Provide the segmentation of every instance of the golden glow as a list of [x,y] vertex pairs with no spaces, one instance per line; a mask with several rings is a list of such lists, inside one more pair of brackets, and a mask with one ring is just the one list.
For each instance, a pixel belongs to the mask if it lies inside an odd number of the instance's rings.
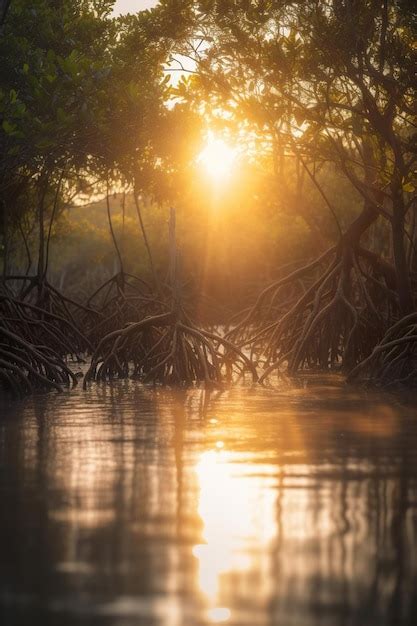
[[[357,589],[372,590],[380,532],[389,533],[391,513],[398,508],[398,476],[379,469],[380,451],[374,456],[338,456],[341,447],[335,447],[341,431],[349,433],[353,441],[387,441],[401,432],[401,412],[397,407],[365,402],[360,410],[330,404],[313,429],[308,401],[323,396],[323,390],[296,387],[281,394],[235,387],[218,395],[201,390],[138,389],[128,403],[124,380],[120,385],[97,387],[83,403],[77,395],[73,403],[48,403],[42,429],[32,427],[34,418],[27,421],[16,451],[22,462],[22,477],[30,482],[40,466],[48,493],[57,495],[44,501],[50,527],[59,540],[59,551],[54,550],[52,565],[73,584],[82,576],[98,576],[103,571],[100,552],[84,549],[84,538],[95,546],[104,536],[116,559],[110,566],[139,592],[131,595],[120,593],[100,604],[100,613],[113,621],[134,620],[168,626],[229,624],[266,625],[279,618],[270,608],[278,606],[280,624],[316,623],[318,606],[342,602]],[[410,551],[410,571],[417,570],[416,550]],[[149,557],[146,568],[138,568],[144,549]],[[151,419],[136,419],[138,404]],[[392,596],[389,583],[380,600],[385,603]],[[379,503],[384,519],[374,518],[375,502]],[[410,546],[417,545],[417,535],[410,525]],[[32,500],[24,501],[24,512],[33,510]],[[318,597],[316,581],[325,583]],[[181,595],[186,583],[191,596]],[[334,581],[328,595],[326,581]],[[195,560],[190,559],[190,540]],[[205,429],[203,446],[201,424]],[[148,589],[162,590],[156,594]]]
[[222,607],[218,607],[208,611],[208,617],[211,622],[216,623],[220,623],[228,621],[230,619],[231,613],[229,609],[227,608]]
[[217,441],[215,449],[202,454],[196,466],[196,470],[200,491],[198,512],[204,523],[203,535],[205,543],[194,546],[193,553],[199,563],[199,586],[207,601],[209,618],[213,623],[228,621],[232,614],[232,610],[224,606],[223,589],[224,578],[236,572],[244,573],[260,566],[248,552],[247,548],[256,536],[257,545],[268,546],[276,532],[275,516],[274,511],[276,496],[274,490],[266,489],[265,479],[247,475],[248,468],[246,464],[232,462],[231,454],[224,447],[220,449]]
[[198,162],[202,164],[208,174],[215,182],[219,182],[225,179],[231,174],[236,158],[236,149],[227,144],[224,140],[210,133],[206,145],[198,157]]

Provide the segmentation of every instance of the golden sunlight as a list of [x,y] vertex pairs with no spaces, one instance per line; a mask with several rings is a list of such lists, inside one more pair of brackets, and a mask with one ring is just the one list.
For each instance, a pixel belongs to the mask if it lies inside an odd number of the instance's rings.
[[210,133],[208,137],[207,144],[201,152],[198,158],[198,162],[202,164],[208,174],[215,182],[219,182],[225,179],[231,172],[236,159],[237,154],[236,149],[232,147],[222,139]]
[[211,622],[218,623],[229,621],[231,614],[230,609],[221,607],[217,607],[212,609],[208,611],[208,616]]
[[[242,582],[254,570],[258,572],[260,580],[268,580],[264,569],[268,565],[254,560],[248,548],[255,537],[265,549],[275,537],[276,529],[275,518],[276,494],[274,490],[268,488],[268,478],[250,476],[250,466],[243,463],[233,463],[231,453],[219,445],[219,440],[215,445],[217,449],[203,452],[196,466],[196,471],[200,492],[198,512],[204,524],[204,543],[195,545],[192,554],[197,558],[199,569],[198,574],[199,586],[207,603],[207,616],[210,623],[224,623],[232,619],[233,607],[224,606],[226,598],[224,592],[228,587],[227,579]],[[263,583],[261,592],[258,588],[258,597],[263,596],[265,602],[271,590]]]

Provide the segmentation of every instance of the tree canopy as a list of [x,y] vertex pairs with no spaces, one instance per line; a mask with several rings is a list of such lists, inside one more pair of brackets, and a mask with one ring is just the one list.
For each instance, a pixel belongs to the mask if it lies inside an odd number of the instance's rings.
[[[417,180],[416,41],[417,13],[413,2],[402,0],[279,0],[248,0],[160,1],[154,9],[115,18],[111,0],[12,1],[0,4],[0,202],[4,284],[31,305],[67,317],[50,280],[50,249],[55,237],[61,236],[61,246],[77,237],[82,249],[91,251],[78,264],[98,265],[99,248],[90,244],[101,220],[96,216],[82,233],[73,217],[75,199],[101,197],[104,222],[110,234],[118,269],[110,283],[112,328],[144,317],[136,302],[152,300],[155,313],[163,300],[169,255],[166,228],[168,206],[176,206],[182,250],[183,281],[193,288],[185,292],[194,314],[200,313],[203,290],[220,300],[226,298],[233,314],[229,339],[240,346],[250,346],[263,368],[262,380],[283,366],[293,373],[306,366],[354,368],[366,359],[393,323],[414,311],[417,269],[415,204]],[[150,280],[159,297],[155,300],[144,294],[125,297],[135,280]],[[204,165],[224,175],[229,154],[231,168],[221,182],[203,174]],[[71,252],[53,258],[58,275]],[[97,285],[87,307],[101,299],[103,286]],[[179,291],[171,285],[170,295],[178,312]],[[77,281],[72,282],[71,298],[77,299]],[[111,195],[119,193],[120,209],[116,209]],[[134,242],[138,232],[143,237],[138,249]],[[159,328],[163,336],[178,337]],[[90,216],[100,213],[91,207]]]

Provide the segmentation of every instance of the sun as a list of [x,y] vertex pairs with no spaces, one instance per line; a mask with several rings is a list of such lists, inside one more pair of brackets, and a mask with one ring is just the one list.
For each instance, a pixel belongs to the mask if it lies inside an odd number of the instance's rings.
[[220,182],[230,175],[231,172],[236,159],[236,149],[227,144],[224,140],[210,133],[208,137],[206,145],[198,157],[198,162],[202,164],[209,176],[216,182]]

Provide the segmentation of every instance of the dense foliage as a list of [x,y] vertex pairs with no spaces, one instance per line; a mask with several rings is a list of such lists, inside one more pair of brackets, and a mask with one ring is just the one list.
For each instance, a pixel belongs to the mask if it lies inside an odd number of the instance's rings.
[[[144,314],[164,316],[174,302],[175,317],[167,317],[168,330],[152,325],[151,336],[136,339],[148,345],[166,336],[167,379],[186,380],[190,371],[211,379],[226,344],[218,343],[208,373],[201,364],[200,348],[189,337],[181,339],[185,361],[177,358],[179,324],[197,333],[178,301],[179,297],[201,322],[231,322],[228,340],[251,349],[265,380],[274,370],[343,365],[349,370],[368,357],[393,323],[415,309],[416,234],[415,205],[417,180],[416,41],[417,13],[412,2],[401,0],[309,0],[305,2],[253,0],[160,1],[153,10],[115,18],[110,0],[11,1],[0,4],[0,231],[3,263],[2,310],[4,328],[31,342],[32,317],[44,311],[54,338],[72,326],[73,350],[58,349],[59,357],[92,349],[107,334],[133,321],[141,326]],[[216,133],[232,144],[238,156],[229,178],[220,186],[204,174],[198,157],[209,133]],[[181,248],[181,289],[165,283],[172,261],[166,225],[169,205],[177,207],[177,235]],[[397,337],[392,356],[407,369],[415,344]],[[123,354],[123,369],[114,361],[110,342],[108,375],[128,373],[131,354]],[[8,335],[3,359],[10,359],[12,338]],[[14,369],[23,347],[16,345]],[[141,343],[140,363],[148,354]],[[3,366],[4,380],[14,375]],[[40,363],[37,374],[47,375]],[[201,366],[189,366],[195,357]]]

